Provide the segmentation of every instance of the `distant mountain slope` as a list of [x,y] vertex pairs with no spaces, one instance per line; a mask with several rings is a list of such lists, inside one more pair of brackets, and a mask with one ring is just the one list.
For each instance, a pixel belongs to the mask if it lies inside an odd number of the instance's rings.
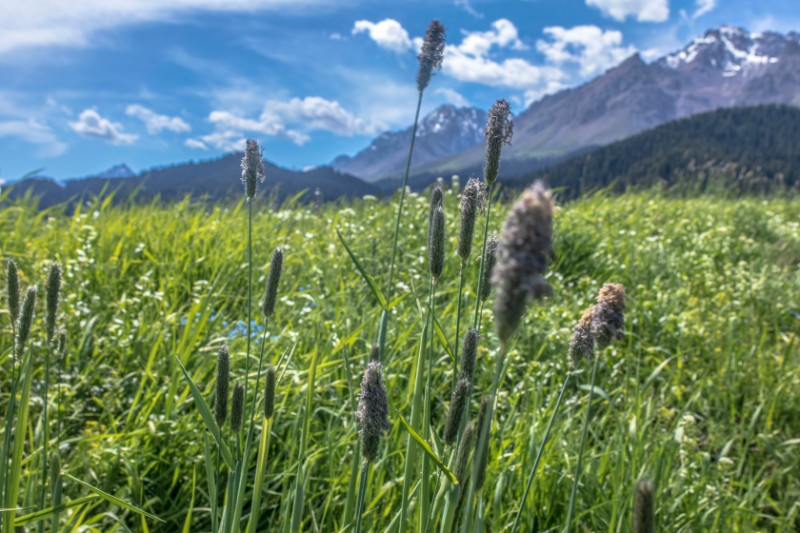
[[520,183],[543,177],[551,187],[564,188],[563,196],[573,197],[590,190],[604,188],[612,184],[616,190],[658,185],[690,192],[698,192],[710,189],[724,190],[734,194],[789,190],[800,192],[800,109],[788,106],[770,105],[753,107],[721,109],[670,122],[526,177]]
[[[708,31],[680,50],[651,63],[645,63],[638,54],[583,85],[547,96],[518,113],[514,118],[514,137],[512,146],[503,151],[504,171],[510,176],[531,171],[569,155],[614,142],[672,120],[720,108],[774,103],[800,106],[800,34],[792,32],[786,35],[772,32],[750,33],[741,28],[723,26]],[[417,163],[412,173],[421,182],[439,175],[468,174],[481,168],[484,155],[483,141],[468,148],[447,156]],[[424,149],[426,142],[419,138],[415,149]]]
[[[418,127],[412,169],[417,169],[423,164],[456,154],[483,142],[483,131],[486,121],[486,113],[476,108],[460,108],[450,105],[443,105],[421,119]],[[339,155],[331,164],[334,169],[354,175],[368,181],[374,181],[381,178],[400,176],[404,173],[411,136],[411,127],[402,131],[384,133],[373,141],[368,147],[352,157]]]
[[[179,199],[188,194],[198,197],[206,195],[213,199],[241,196],[242,192],[240,161],[242,153],[232,153],[218,159],[199,162],[192,162],[146,171],[134,177],[120,178],[97,177],[71,180],[60,183],[50,179],[38,177],[26,179],[14,184],[10,197],[22,197],[29,191],[40,198],[40,205],[44,207],[93,194],[116,191],[117,198],[124,199],[136,192],[137,198],[147,200],[157,195],[166,200]],[[267,178],[264,185],[268,191],[276,190],[281,198],[306,190],[312,195],[318,187],[323,197],[328,200],[336,198],[380,193],[379,189],[352,176],[338,172],[328,167],[321,167],[306,171],[296,171],[284,169],[267,162],[265,168]]]

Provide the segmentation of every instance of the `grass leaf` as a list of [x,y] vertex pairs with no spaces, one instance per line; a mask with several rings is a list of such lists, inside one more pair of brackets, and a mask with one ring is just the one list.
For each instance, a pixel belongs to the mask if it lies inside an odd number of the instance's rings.
[[430,458],[442,471],[448,478],[452,484],[457,485],[458,482],[455,476],[452,472],[436,454],[431,447],[408,423],[401,414],[400,419],[403,425],[410,435]]

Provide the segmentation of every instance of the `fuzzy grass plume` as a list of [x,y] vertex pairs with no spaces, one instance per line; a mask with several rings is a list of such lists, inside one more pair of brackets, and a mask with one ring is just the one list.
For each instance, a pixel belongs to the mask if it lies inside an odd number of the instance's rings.
[[46,304],[45,316],[46,336],[48,344],[52,343],[55,333],[55,326],[60,296],[61,291],[62,273],[61,265],[58,263],[52,263],[49,270],[48,277],[45,289],[45,306]]
[[653,485],[648,479],[642,479],[636,485],[634,495],[633,528],[633,533],[655,533],[655,515]]
[[486,200],[484,191],[481,182],[475,178],[470,178],[467,183],[461,195],[461,199],[459,208],[461,216],[457,252],[462,261],[466,262],[471,254],[477,212],[482,211]]
[[419,93],[423,92],[428,85],[435,70],[440,70],[442,67],[445,44],[446,34],[444,25],[438,20],[435,19],[430,22],[418,57],[419,63],[417,78],[417,85]]
[[233,433],[237,433],[241,430],[244,414],[244,387],[241,381],[237,381],[234,386],[231,402],[231,409],[230,426]]
[[383,371],[381,363],[377,361],[370,361],[364,373],[361,385],[361,392],[356,413],[356,420],[359,425],[359,433],[361,440],[361,451],[364,461],[368,463],[373,461],[377,456],[380,442],[385,432],[392,428],[388,415],[388,404],[387,395],[383,379]]
[[552,254],[552,240],[553,208],[549,193],[539,181],[522,193],[509,214],[497,249],[497,260],[492,277],[496,292],[494,307],[497,333],[502,343],[506,342],[516,330],[531,299],[538,299],[550,293],[550,288],[544,278],[548,261]]
[[264,418],[269,419],[274,415],[275,399],[276,377],[276,371],[274,366],[271,365],[266,368],[265,375],[264,406]]
[[216,389],[215,394],[215,416],[217,424],[221,429],[227,418],[228,410],[228,400],[230,373],[230,356],[227,347],[222,346],[218,352],[217,357]]
[[242,173],[241,180],[245,187],[245,193],[248,200],[251,200],[256,195],[257,189],[257,184],[264,181],[265,177],[265,173],[263,159],[261,151],[257,142],[251,138],[246,141],[246,149],[241,164]]
[[488,187],[491,188],[497,179],[499,172],[501,150],[503,144],[510,145],[513,134],[513,124],[510,117],[511,115],[510,104],[504,99],[500,99],[493,104],[488,113],[487,125],[485,129],[486,147],[486,157],[484,171],[484,179]]
[[20,307],[20,289],[18,269],[16,263],[12,258],[7,261],[6,283],[7,297],[7,304],[10,315],[10,317],[13,327],[16,327],[16,323],[19,319]]
[[460,365],[460,372],[462,377],[472,380],[474,374],[479,336],[477,330],[473,328],[469,328],[465,334],[463,340],[463,344]]
[[278,247],[274,251],[271,259],[269,272],[265,289],[265,292],[262,304],[262,311],[265,319],[271,317],[274,313],[277,296],[278,287],[282,271],[284,255],[282,248]]
[[469,400],[471,389],[470,381],[466,377],[462,377],[458,382],[452,393],[450,407],[446,419],[443,434],[443,440],[447,445],[451,445],[455,442],[463,415]]

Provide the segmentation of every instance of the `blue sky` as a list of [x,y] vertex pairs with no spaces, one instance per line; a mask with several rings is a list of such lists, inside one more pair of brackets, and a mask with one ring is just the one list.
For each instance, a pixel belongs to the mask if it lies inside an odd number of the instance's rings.
[[710,27],[731,23],[755,31],[800,31],[800,8],[795,0],[523,0],[512,1],[434,0],[375,1],[353,0],[43,0],[32,2],[2,0],[0,12],[0,179],[12,180],[34,170],[60,179],[91,174],[122,162],[136,170],[183,161],[212,158],[241,146],[244,138],[253,137],[262,143],[266,158],[285,167],[300,168],[322,164],[343,153],[355,153],[382,131],[409,126],[415,102],[416,49],[430,19],[439,18],[449,34],[444,66],[425,93],[423,113],[445,103],[486,108],[497,98],[508,98],[517,112],[545,94],[587,81],[636,51],[649,60],[681,47]]

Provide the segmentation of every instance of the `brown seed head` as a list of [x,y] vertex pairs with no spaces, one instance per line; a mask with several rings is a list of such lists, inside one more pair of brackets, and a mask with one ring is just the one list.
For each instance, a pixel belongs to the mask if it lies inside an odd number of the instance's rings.
[[386,431],[392,427],[388,416],[388,403],[386,390],[384,385],[382,365],[376,361],[369,361],[362,380],[358,406],[356,413],[356,420],[359,425],[359,432],[361,439],[361,452],[365,462],[371,462],[376,458],[381,439]]
[[418,55],[419,65],[417,80],[418,91],[421,92],[427,87],[433,74],[434,70],[440,70],[442,66],[446,35],[444,26],[439,20],[432,20],[427,28],[420,54]]
[[461,195],[461,201],[459,206],[461,217],[457,252],[463,263],[466,262],[471,254],[476,217],[478,211],[482,211],[485,200],[485,194],[481,182],[474,178],[470,178],[467,183]]
[[492,187],[498,176],[500,160],[501,150],[503,144],[510,145],[513,134],[513,125],[510,118],[511,112],[509,103],[505,99],[500,99],[493,104],[488,113],[488,118],[487,125],[485,129],[486,145],[486,158],[484,172],[484,179],[488,187]]
[[553,207],[548,193],[540,182],[536,182],[521,195],[506,219],[502,236],[497,248],[497,261],[492,277],[496,292],[494,306],[497,334],[504,344],[516,330],[531,299],[539,299],[550,293],[550,288],[544,278],[548,261],[552,254],[552,239]]
[[575,326],[569,348],[570,367],[575,368],[583,358],[592,359],[594,352],[594,340],[591,332],[592,318],[592,307],[585,310],[580,320]]
[[624,335],[625,290],[623,285],[615,283],[606,283],[599,292],[596,303],[592,308],[592,316],[591,331],[598,348],[605,348],[612,340],[621,339]]

